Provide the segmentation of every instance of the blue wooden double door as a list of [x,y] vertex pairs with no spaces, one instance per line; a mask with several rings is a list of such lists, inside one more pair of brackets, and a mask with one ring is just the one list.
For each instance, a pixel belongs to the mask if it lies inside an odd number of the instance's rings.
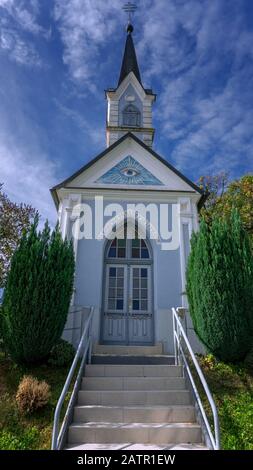
[[144,240],[115,240],[109,245],[109,249],[106,253],[104,272],[104,282],[101,329],[101,339],[103,343],[110,344],[140,345],[149,344],[153,344],[154,339],[153,310],[153,297],[152,260],[150,256],[150,252]]

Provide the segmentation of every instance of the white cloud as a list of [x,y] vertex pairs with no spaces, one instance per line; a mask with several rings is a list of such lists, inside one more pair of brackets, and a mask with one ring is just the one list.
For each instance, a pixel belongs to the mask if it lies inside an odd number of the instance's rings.
[[44,149],[47,148],[45,140],[45,132],[32,117],[30,104],[27,103],[18,79],[18,75],[16,75],[16,80],[10,80],[9,87],[7,82],[2,81],[3,89],[0,89],[0,98],[1,102],[0,111],[0,182],[4,184],[4,190],[13,201],[26,203],[31,205],[38,210],[43,221],[47,218],[53,225],[56,218],[56,211],[50,193],[49,188],[55,185],[58,181],[57,173],[61,175],[61,167],[52,162]]
[[112,0],[109,2],[102,0],[71,0],[65,1],[59,0],[55,0],[54,18],[59,29],[64,48],[63,55],[63,61],[69,68],[71,77],[78,82],[78,80],[89,85],[91,91],[95,91],[94,85],[92,80],[97,73],[100,48],[104,46],[108,40],[112,37],[118,26],[118,18],[122,13],[118,0]]
[[42,62],[40,58],[38,53],[37,53],[33,44],[27,42],[21,39],[20,35],[16,32],[12,30],[2,28],[0,35],[0,48],[5,52],[7,52],[10,58],[19,64],[25,65],[36,66],[42,66]]
[[[248,83],[243,69],[240,71],[234,72],[228,80],[225,86],[220,92],[212,93],[210,97],[200,98],[196,96],[188,112],[191,117],[188,126],[182,127],[181,141],[176,143],[174,151],[172,155],[177,163],[184,168],[195,168],[203,172],[205,167],[209,169],[220,167],[227,170],[230,170],[232,174],[237,171],[240,164],[242,169],[252,167],[253,159],[253,134],[252,129],[253,115],[253,111],[251,107],[250,89],[242,90],[242,83]],[[186,95],[182,103],[190,103]],[[170,135],[170,127],[168,130],[168,136],[173,139]],[[180,107],[177,102],[178,108],[180,114]],[[180,127],[180,118],[177,125]]]
[[[205,11],[205,0],[201,2],[194,0],[188,0],[179,4],[173,0],[158,0],[154,2],[150,0],[148,4],[146,0],[142,0],[140,4],[139,16],[142,28],[141,35],[141,39],[137,47],[141,59],[146,66],[144,77],[147,81],[154,77],[158,77],[161,82],[165,82],[168,76],[173,73],[178,73],[191,66],[194,61],[194,57],[189,52],[192,43],[199,29],[202,18]],[[184,34],[177,35],[179,31],[184,32]]]
[[38,23],[38,18],[40,11],[40,4],[38,0],[0,0],[0,7],[2,7],[21,29],[34,34],[43,34],[47,35],[47,31]]
[[[50,39],[50,30],[46,30],[39,24],[38,19],[40,11],[40,5],[38,0],[29,0],[25,1],[21,0],[0,0],[0,26],[1,30],[0,35],[0,48],[3,52],[7,53],[10,58],[19,64],[24,65],[42,66],[42,61],[36,49],[33,38],[36,36],[40,36],[46,39]],[[31,37],[27,37],[28,33]]]
[[32,150],[31,147],[15,143],[10,136],[0,135],[0,182],[4,184],[4,190],[10,198],[12,200],[29,204],[38,210],[43,220],[48,219],[53,226],[56,221],[56,212],[49,190],[56,182],[55,175],[56,171],[55,167],[40,150]]
[[219,0],[206,1],[190,0],[179,2],[172,0],[159,0],[147,4],[146,0],[141,3],[143,10],[143,31],[138,50],[145,67],[145,81],[156,79],[161,85],[161,93],[157,101],[155,116],[161,127],[161,134],[175,147],[170,156],[181,170],[193,171],[197,174],[219,168],[237,172],[240,165],[242,169],[252,167],[253,157],[252,143],[253,139],[252,125],[253,119],[252,103],[253,97],[252,87],[249,86],[253,71],[252,32],[246,32],[242,11],[238,3],[232,1],[228,12],[226,3]]

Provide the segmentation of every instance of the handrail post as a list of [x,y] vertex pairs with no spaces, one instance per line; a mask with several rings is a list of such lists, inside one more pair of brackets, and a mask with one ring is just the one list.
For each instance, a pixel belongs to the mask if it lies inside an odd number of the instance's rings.
[[176,332],[175,327],[176,329],[175,318],[174,311],[172,308],[172,312],[173,328],[173,333],[174,349],[175,361],[175,365],[178,365],[178,361],[177,344],[176,336],[175,334]]
[[[176,323],[176,328],[178,340],[178,365],[182,365],[181,357],[180,352],[181,354],[182,342],[182,334],[181,332],[182,326],[180,317],[178,316],[180,318],[177,318],[178,321]],[[176,314],[178,315],[178,313],[176,310]]]
[[[59,442],[61,445],[62,437],[64,434],[68,417],[72,406],[73,408],[73,401],[80,378],[85,360],[87,360],[88,350],[92,347],[91,343],[92,339],[90,326],[93,318],[94,307],[90,307],[90,310],[84,330],[82,333],[80,341],[74,358],[70,368],[64,385],[55,409],[53,426],[52,435],[52,450],[59,450]],[[82,355],[82,359],[74,386],[66,413],[62,423],[60,431],[59,430],[60,415],[62,407],[68,391],[75,371],[80,357]],[[85,345],[85,340],[87,341],[86,346]]]
[[92,319],[89,326],[88,335],[89,346],[88,349],[88,364],[91,364],[92,347]]
[[55,422],[53,427],[52,436],[52,444],[51,449],[53,450],[57,450],[57,438],[59,431],[59,425],[58,416],[57,418],[55,414],[54,416]]
[[[175,308],[172,308],[173,320],[173,330],[175,353],[175,363],[184,364],[188,377],[192,386],[193,392],[205,425],[213,450],[220,450],[220,437],[219,418],[216,406],[209,388],[199,364],[184,330],[178,314]],[[201,382],[203,388],[205,392],[211,408],[213,416],[214,428],[214,436],[211,429],[202,403],[198,391],[183,347],[182,343],[183,341],[186,348]]]
[[180,335],[178,322],[176,322],[176,330],[178,342],[178,361],[177,359],[178,365],[181,365],[180,356],[180,338],[181,340]]

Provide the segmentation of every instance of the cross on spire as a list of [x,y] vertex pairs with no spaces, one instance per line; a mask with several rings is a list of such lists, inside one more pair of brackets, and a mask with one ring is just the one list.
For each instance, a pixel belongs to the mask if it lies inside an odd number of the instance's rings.
[[132,18],[132,16],[135,12],[137,8],[137,7],[134,3],[128,2],[121,8],[128,14],[128,23],[131,24]]
[[128,22],[126,30],[127,31],[127,35],[124,53],[118,85],[118,87],[121,83],[130,72],[133,72],[135,76],[141,85],[141,78],[134,46],[132,35],[133,29],[134,29],[131,23],[132,15],[137,10],[137,6],[129,1],[129,2],[125,4],[122,8],[128,15]]

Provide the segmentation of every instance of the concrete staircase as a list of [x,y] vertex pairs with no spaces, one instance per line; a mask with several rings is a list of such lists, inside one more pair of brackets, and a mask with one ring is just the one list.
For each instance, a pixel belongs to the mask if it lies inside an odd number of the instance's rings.
[[[187,390],[181,367],[162,363],[158,364],[143,363],[137,364],[117,363],[118,356],[107,350],[111,363],[91,364],[86,366],[81,388],[79,392],[77,405],[74,410],[73,423],[69,426],[67,448],[72,449],[94,450],[111,449],[203,449],[201,428],[196,421],[194,406],[191,401],[190,392]],[[132,355],[131,350],[129,357],[137,357]],[[104,349],[101,355],[105,354]],[[140,354],[139,357],[146,357]]]

